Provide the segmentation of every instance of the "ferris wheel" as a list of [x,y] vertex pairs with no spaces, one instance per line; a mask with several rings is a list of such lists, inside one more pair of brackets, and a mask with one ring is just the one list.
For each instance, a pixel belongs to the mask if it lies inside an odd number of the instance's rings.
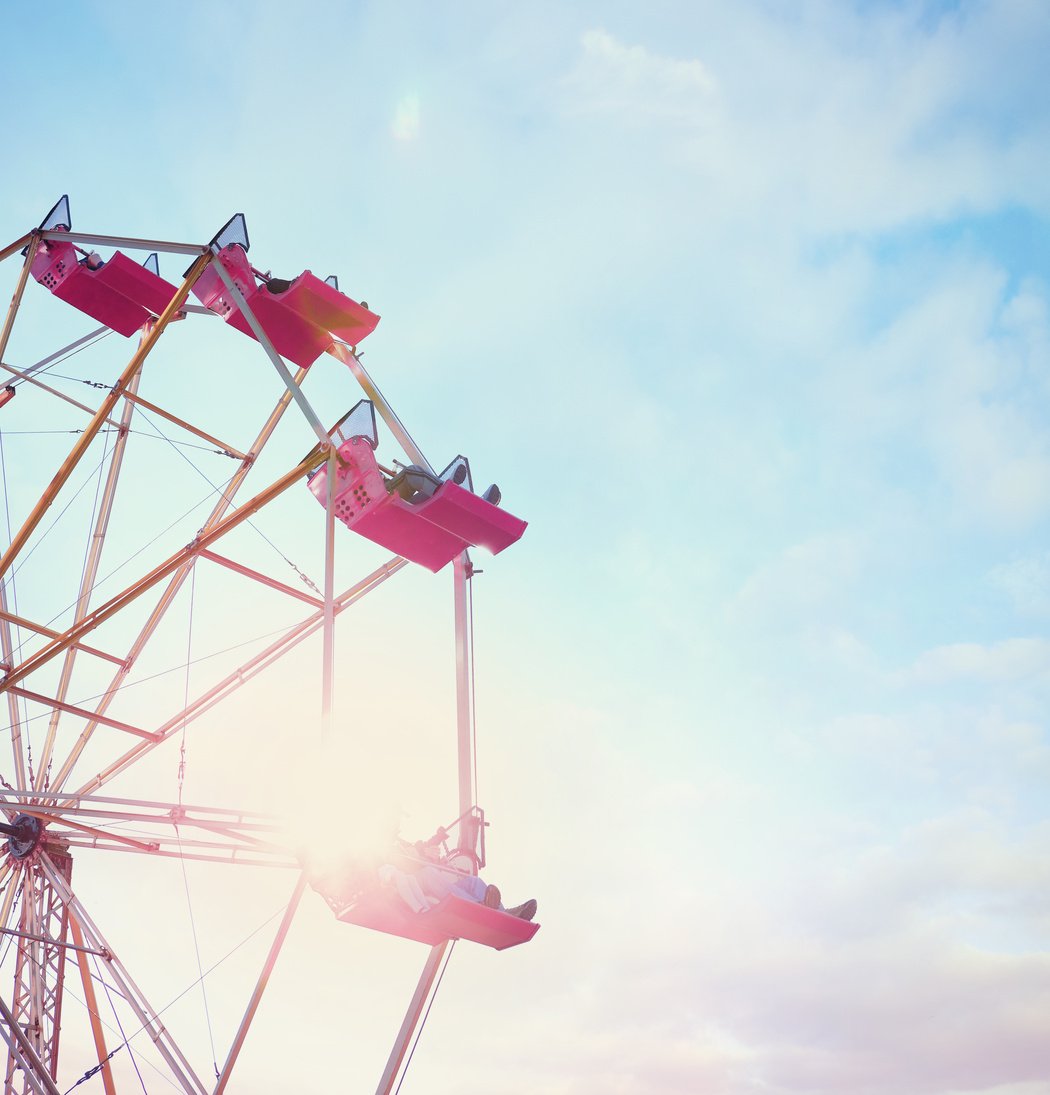
[[[0,333],[0,450],[7,548],[0,555],[0,689],[5,695],[11,752],[0,764],[0,1030],[7,1047],[3,1095],[119,1089],[115,1058],[132,1060],[135,1090],[151,1090],[146,1064],[170,1087],[197,1095],[226,1091],[303,895],[312,885],[342,922],[423,944],[424,966],[376,1090],[392,1092],[455,939],[501,950],[533,939],[535,902],[506,910],[495,887],[483,884],[486,822],[477,800],[473,726],[472,547],[498,553],[522,537],[526,524],[503,508],[498,487],[475,490],[469,461],[459,454],[442,469],[430,463],[363,365],[357,345],[375,329],[380,316],[309,270],[287,280],[253,266],[245,217],[236,215],[205,245],[74,232],[66,196],[34,228],[0,251],[15,287]],[[458,801],[430,841],[392,842],[380,859],[318,865],[270,812],[183,803],[187,728],[225,710],[246,685],[297,660],[296,692],[316,696],[320,742],[333,733],[337,621],[401,572],[452,572]],[[162,1013],[76,882],[103,852],[287,873],[292,886],[230,1045],[216,1051],[213,1079],[169,1029]],[[156,799],[118,793],[134,775],[155,776],[158,756],[180,756],[177,785]],[[332,383],[310,398],[304,381],[324,365],[350,380],[358,395],[352,406],[331,405]],[[281,546],[279,533],[293,526],[317,568],[318,582]],[[349,545],[360,548],[361,572],[337,586],[336,555]],[[84,1027],[58,1065],[60,1036],[75,1020]],[[190,264],[181,277],[162,277],[164,265]],[[201,631],[214,639],[209,657],[198,656]],[[441,881],[437,894],[422,884],[432,875]],[[209,371],[202,385],[188,363]]]

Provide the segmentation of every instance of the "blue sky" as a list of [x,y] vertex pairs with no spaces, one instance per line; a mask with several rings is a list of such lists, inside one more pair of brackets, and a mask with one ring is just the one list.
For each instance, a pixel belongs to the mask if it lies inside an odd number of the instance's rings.
[[[246,213],[255,263],[282,276],[330,273],[383,316],[363,359],[435,464],[462,450],[531,526],[519,546],[483,566],[477,598],[482,802],[493,821],[491,872],[506,892],[539,897],[543,928],[532,945],[497,957],[458,948],[403,1091],[474,1092],[934,1095],[1047,1095],[1050,1066],[1042,1024],[1050,1001],[1046,791],[1050,608],[1048,360],[1047,9],[1021,0],[976,3],[479,5],[186,4],[160,27],[123,2],[6,14],[4,233],[14,240],[68,191],[78,229],[203,242],[236,210]],[[374,1083],[424,957],[398,941],[362,939],[311,905],[276,974],[272,1000],[311,1001],[307,1052],[290,1061],[266,1051],[287,1033],[287,1006],[262,1012],[244,1064],[253,1090],[323,1087],[329,1067],[354,1091]],[[447,580],[417,573],[368,612],[373,679],[395,703],[339,708],[362,765],[392,778],[413,826],[429,829],[455,800],[439,739],[449,733]],[[193,793],[266,800],[286,756],[310,751],[288,733],[289,682],[244,702],[243,725],[191,744]],[[115,939],[142,951],[159,996],[185,982],[185,969],[159,961],[119,893],[128,863],[77,864]],[[172,360],[205,391],[252,348],[222,328]],[[204,944],[216,957],[253,918],[216,875],[190,876],[219,925]],[[333,419],[357,397],[331,361],[311,370],[310,396]],[[431,648],[419,667],[438,701],[398,693],[389,652]],[[241,435],[248,414],[236,390],[199,410],[208,427]],[[280,533],[315,564],[319,532],[303,502]],[[44,335],[20,326],[7,356],[16,365],[52,350]],[[159,761],[130,792],[171,798],[173,764]],[[124,364],[120,345],[96,355],[102,380]],[[311,442],[304,423],[291,428],[287,451],[299,455]],[[280,904],[280,885],[261,881],[259,907]],[[345,566],[381,561],[354,544]]]

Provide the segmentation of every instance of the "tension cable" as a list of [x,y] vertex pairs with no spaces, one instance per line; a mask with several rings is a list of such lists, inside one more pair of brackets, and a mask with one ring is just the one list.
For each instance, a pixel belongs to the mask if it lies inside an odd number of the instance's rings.
[[[216,1079],[220,1077],[200,951],[198,934],[194,916],[185,858],[177,814],[174,815],[173,824],[180,852],[179,857],[201,989],[204,1010],[211,1048]],[[195,599],[196,565],[190,569],[190,603],[187,633],[186,661],[184,683],[184,713],[189,709],[189,691],[192,660],[192,642]],[[178,769],[178,808],[181,813],[186,765],[186,750],[187,720],[184,714],[180,737],[180,757]]]
[[446,956],[432,994],[428,1003],[403,1069],[393,1095],[399,1095],[400,1091],[428,1018],[456,944],[457,940],[453,940]]

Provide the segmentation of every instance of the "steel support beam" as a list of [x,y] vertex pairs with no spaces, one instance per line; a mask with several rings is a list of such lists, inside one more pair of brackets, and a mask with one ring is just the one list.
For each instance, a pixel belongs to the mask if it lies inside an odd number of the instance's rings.
[[[0,369],[17,378],[82,411],[89,416],[93,416],[96,409],[88,406],[57,390],[42,382],[38,378],[0,361]],[[103,423],[115,428],[117,424],[107,417]]]
[[3,327],[0,331],[0,360],[2,360],[8,343],[18,309],[26,286],[32,263],[35,257],[39,242],[39,238],[35,234],[30,240],[18,281],[7,311]]
[[116,249],[123,247],[135,250],[153,251],[198,257],[208,254],[208,245],[185,244],[166,241],[68,231],[62,231],[49,229],[39,233],[42,239],[64,241],[80,245],[96,247],[112,247]]
[[[4,609],[0,609],[0,620],[6,621],[53,639],[61,637],[62,632],[46,626],[35,623],[25,618],[9,612]],[[125,664],[123,659],[91,646],[79,644],[74,644],[74,648],[102,659],[121,666]],[[4,591],[4,586],[0,583],[0,591]],[[6,604],[6,596],[3,600]]]
[[[61,712],[93,720],[99,723],[148,740],[157,740],[156,734],[124,722],[95,714],[87,709],[11,685],[7,685],[5,690],[13,696],[17,696],[50,708],[57,712]],[[45,762],[51,751],[46,751],[41,762],[41,771],[37,775],[38,789],[42,789],[43,782],[41,772],[46,773]]]
[[76,918],[70,917],[70,929],[73,936],[79,969],[92,1031],[100,1073],[106,1095],[117,1095],[94,990],[94,986],[87,960],[87,953],[98,955],[100,952],[84,947],[82,934]]
[[439,970],[441,962],[449,943],[445,941],[432,947],[420,977],[376,1091],[376,1095],[390,1095],[413,1035],[419,1023]]
[[383,420],[410,459],[432,474],[436,474],[433,467],[413,439],[387,400],[361,363],[360,359],[348,345],[337,341],[326,352],[348,366],[366,395],[374,404]]
[[234,305],[240,310],[256,338],[266,353],[287,389],[294,399],[322,445],[327,449],[330,444],[330,439],[326,430],[316,413],[273,345],[269,337],[247,303],[245,298],[218,257],[219,252],[217,246],[212,244],[212,265],[222,281]]
[[[126,677],[173,602],[196,560],[190,557],[173,575],[146,622],[130,647],[121,669],[114,677],[99,703],[96,713],[103,714],[119,691]],[[202,532],[209,530],[219,522],[231,506],[256,459],[272,436],[291,401],[291,393],[285,392],[277,402],[256,437],[245,458],[202,527]],[[80,756],[93,734],[95,723],[88,723],[60,770],[52,780],[52,787],[57,790],[64,786]],[[305,376],[305,370],[300,370],[295,379],[298,384]]]
[[[28,783],[22,739],[22,728],[21,715],[16,697],[9,693],[7,700],[11,736],[15,786],[18,791],[24,789]],[[7,583],[0,579],[0,656],[6,666],[11,666],[14,656],[14,647],[10,625],[12,618],[7,611]]]
[[198,438],[216,446],[225,453],[239,460],[244,460],[247,456],[234,447],[211,435],[138,395],[129,391],[124,393],[124,397],[127,402],[135,404],[163,418],[190,433]]
[[17,1023],[13,1014],[6,1004],[0,998],[0,1033],[9,1048],[9,1060],[14,1061],[15,1068],[23,1073],[26,1090],[31,1090],[36,1095],[61,1095],[60,1090],[54,1082],[32,1044]]
[[[31,864],[22,868],[23,877],[21,913],[17,934],[25,941],[17,947],[11,1013],[15,1022],[31,1043],[42,1068],[42,1075],[55,1080],[57,1069],[68,918],[64,901],[51,879]],[[72,862],[67,850],[57,845],[48,848],[56,874],[68,885]],[[19,1063],[14,1053],[9,1053],[5,1075],[4,1091],[9,1095],[19,1087]],[[20,1087],[26,1091],[24,1078]]]
[[271,578],[253,569],[210,551],[200,551],[199,557],[215,563],[243,576],[247,577],[261,584],[316,607],[321,607],[324,602],[318,598],[286,584]]
[[[86,615],[101,561],[102,552],[114,503],[133,413],[133,404],[126,401],[123,411],[88,551],[74,613],[74,623],[79,623]],[[35,784],[36,789],[42,789],[47,781],[61,713],[71,711],[66,702],[78,651],[75,645],[65,652],[53,710],[38,763]],[[137,390],[141,377],[141,370],[129,378],[126,395],[133,395]]]
[[16,683],[38,669],[123,609],[133,601],[172,574],[182,566],[193,561],[201,549],[208,547],[239,526],[318,466],[323,457],[315,451],[248,502],[201,535],[192,543],[174,554],[133,585],[111,599],[21,664],[13,667],[5,679],[7,685]]
[[112,329],[106,326],[102,326],[47,356],[18,374],[22,379],[28,379],[35,373],[49,365],[62,359],[67,355],[112,332]]
[[[457,766],[460,815],[464,818],[463,827],[469,826],[474,802],[472,713],[472,698],[470,664],[472,652],[468,610],[468,577],[470,565],[468,553],[464,552],[453,560],[457,715]],[[470,825],[472,841],[466,845],[462,841],[469,834],[460,831],[460,846],[476,852],[476,827]]]
[[334,599],[335,529],[334,509],[338,466],[337,447],[333,444],[329,449],[326,464],[326,490],[325,551],[322,658],[321,735],[322,748],[330,741],[333,717],[333,701],[335,658],[334,631],[335,614]]
[[232,1044],[226,1061],[216,1084],[213,1095],[222,1095],[226,1088],[252,1022],[296,912],[307,883],[306,872],[301,871],[288,905],[252,995]]
[[[233,672],[197,699],[188,707],[162,725],[158,730],[159,739],[165,740],[183,724],[200,717],[283,656],[300,643],[314,634],[323,626],[323,612],[319,612],[300,623],[266,649]],[[337,616],[407,564],[406,560],[395,557],[336,599],[335,610]],[[159,743],[142,743],[130,750],[78,789],[77,794],[86,794],[100,788],[156,746]]]
[[36,231],[30,231],[17,240],[0,250],[0,263],[15,254],[31,243]]

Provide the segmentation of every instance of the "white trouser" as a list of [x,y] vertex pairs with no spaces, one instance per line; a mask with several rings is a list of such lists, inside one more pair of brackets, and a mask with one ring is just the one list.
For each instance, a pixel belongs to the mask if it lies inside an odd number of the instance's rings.
[[484,902],[487,884],[478,876],[466,875],[444,869],[428,863],[419,869],[417,877],[424,891],[441,900],[451,893],[475,902]]

